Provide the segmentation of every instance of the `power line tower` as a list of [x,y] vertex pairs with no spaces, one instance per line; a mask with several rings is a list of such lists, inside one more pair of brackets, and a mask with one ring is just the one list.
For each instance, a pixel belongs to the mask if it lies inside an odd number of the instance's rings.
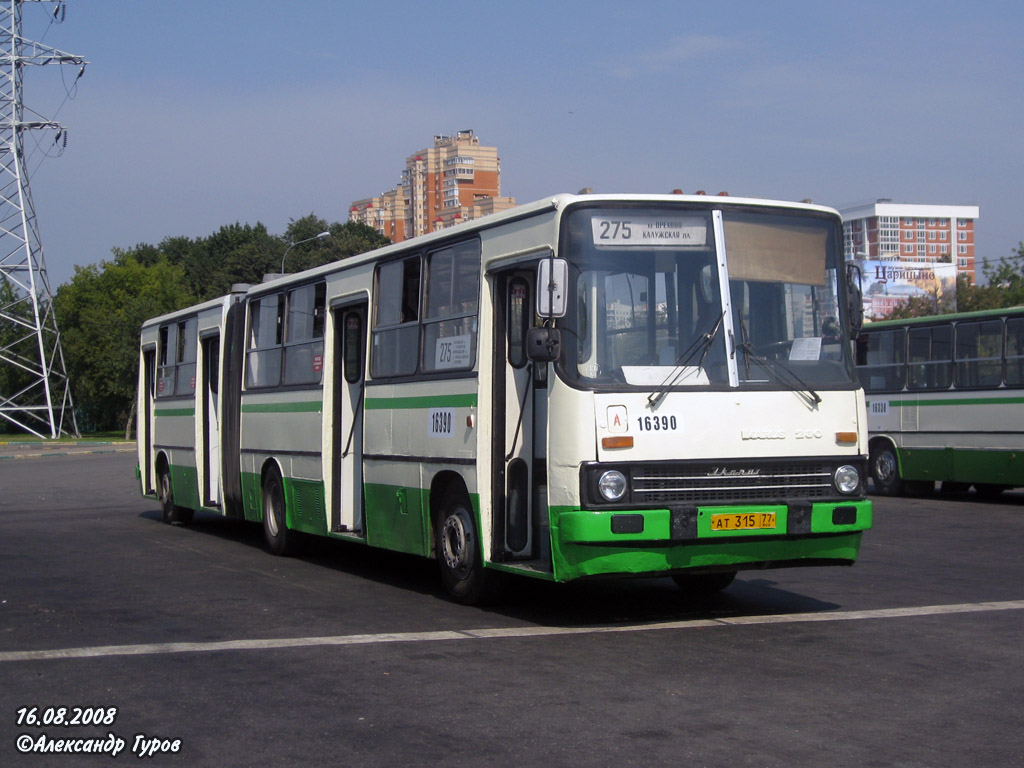
[[52,21],[62,21],[65,9],[63,0],[0,0],[0,418],[40,437],[55,438],[62,434],[79,435],[43,255],[43,250],[29,184],[28,164],[24,149],[24,135],[33,130],[55,130],[55,147],[67,138],[61,125],[26,109],[23,103],[23,73],[25,66],[54,64],[78,66],[75,82],[84,70],[86,60],[21,37],[23,3],[53,3]]

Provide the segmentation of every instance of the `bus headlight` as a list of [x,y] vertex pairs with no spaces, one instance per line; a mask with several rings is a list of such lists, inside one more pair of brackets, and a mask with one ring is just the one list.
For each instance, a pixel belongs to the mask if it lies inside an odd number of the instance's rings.
[[854,466],[850,465],[843,465],[836,470],[834,476],[834,482],[835,486],[841,493],[850,494],[856,492],[860,484],[860,478],[858,469]]
[[622,499],[626,490],[626,479],[623,473],[617,470],[610,470],[603,473],[600,477],[597,484],[600,494],[606,501],[613,502]]

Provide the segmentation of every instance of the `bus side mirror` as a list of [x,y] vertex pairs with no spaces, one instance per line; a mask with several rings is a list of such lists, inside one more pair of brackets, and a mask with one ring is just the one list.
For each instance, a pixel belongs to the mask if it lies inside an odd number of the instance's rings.
[[847,284],[848,314],[850,321],[850,336],[851,340],[857,339],[863,325],[862,272],[858,265],[848,262],[846,266],[847,276]]
[[545,327],[534,327],[527,330],[527,356],[532,362],[547,363],[556,361],[560,355],[560,333],[557,329]]
[[568,280],[568,264],[564,259],[546,258],[539,261],[538,268],[536,293],[537,299],[537,314],[544,318],[563,317],[566,313],[566,291]]

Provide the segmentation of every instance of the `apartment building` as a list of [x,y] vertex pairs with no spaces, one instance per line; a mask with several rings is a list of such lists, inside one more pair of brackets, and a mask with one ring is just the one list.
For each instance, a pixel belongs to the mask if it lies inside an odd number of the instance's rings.
[[451,135],[436,135],[432,146],[407,156],[400,183],[393,189],[378,196],[355,201],[350,205],[349,220],[361,222],[376,229],[395,242],[442,229],[513,207],[515,199],[500,196],[500,163],[496,147],[483,146],[472,130],[463,130]]
[[873,202],[838,208],[844,222],[844,251],[847,259],[888,260],[923,262],[955,263],[957,274],[966,274],[972,281],[975,276],[975,222],[979,217],[979,206],[935,205],[895,203],[888,199],[879,199]]

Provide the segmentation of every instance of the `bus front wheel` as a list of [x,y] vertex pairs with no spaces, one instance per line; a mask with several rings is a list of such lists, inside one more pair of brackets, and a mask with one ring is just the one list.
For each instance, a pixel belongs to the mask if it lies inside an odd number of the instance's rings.
[[688,574],[681,574],[673,575],[672,578],[678,587],[684,592],[687,597],[699,598],[711,596],[725,589],[731,585],[737,575],[737,571],[728,571],[724,572]]
[[872,450],[871,459],[871,472],[876,492],[881,495],[892,496],[899,495],[903,489],[903,481],[900,476],[898,461],[895,451],[891,446],[886,445]]
[[270,469],[264,478],[262,499],[263,523],[264,534],[268,549],[272,554],[284,556],[294,554],[297,548],[297,533],[289,529],[287,525],[286,506],[283,482],[279,473],[276,469]]
[[450,491],[443,499],[435,531],[436,557],[438,561],[444,586],[449,595],[457,602],[470,605],[484,604],[497,598],[502,581],[502,574],[487,570],[483,566],[482,549],[469,500],[464,493]]
[[162,465],[158,473],[158,488],[163,520],[166,523],[174,525],[188,525],[193,519],[194,511],[183,507],[177,506],[174,501],[172,485],[168,467]]

